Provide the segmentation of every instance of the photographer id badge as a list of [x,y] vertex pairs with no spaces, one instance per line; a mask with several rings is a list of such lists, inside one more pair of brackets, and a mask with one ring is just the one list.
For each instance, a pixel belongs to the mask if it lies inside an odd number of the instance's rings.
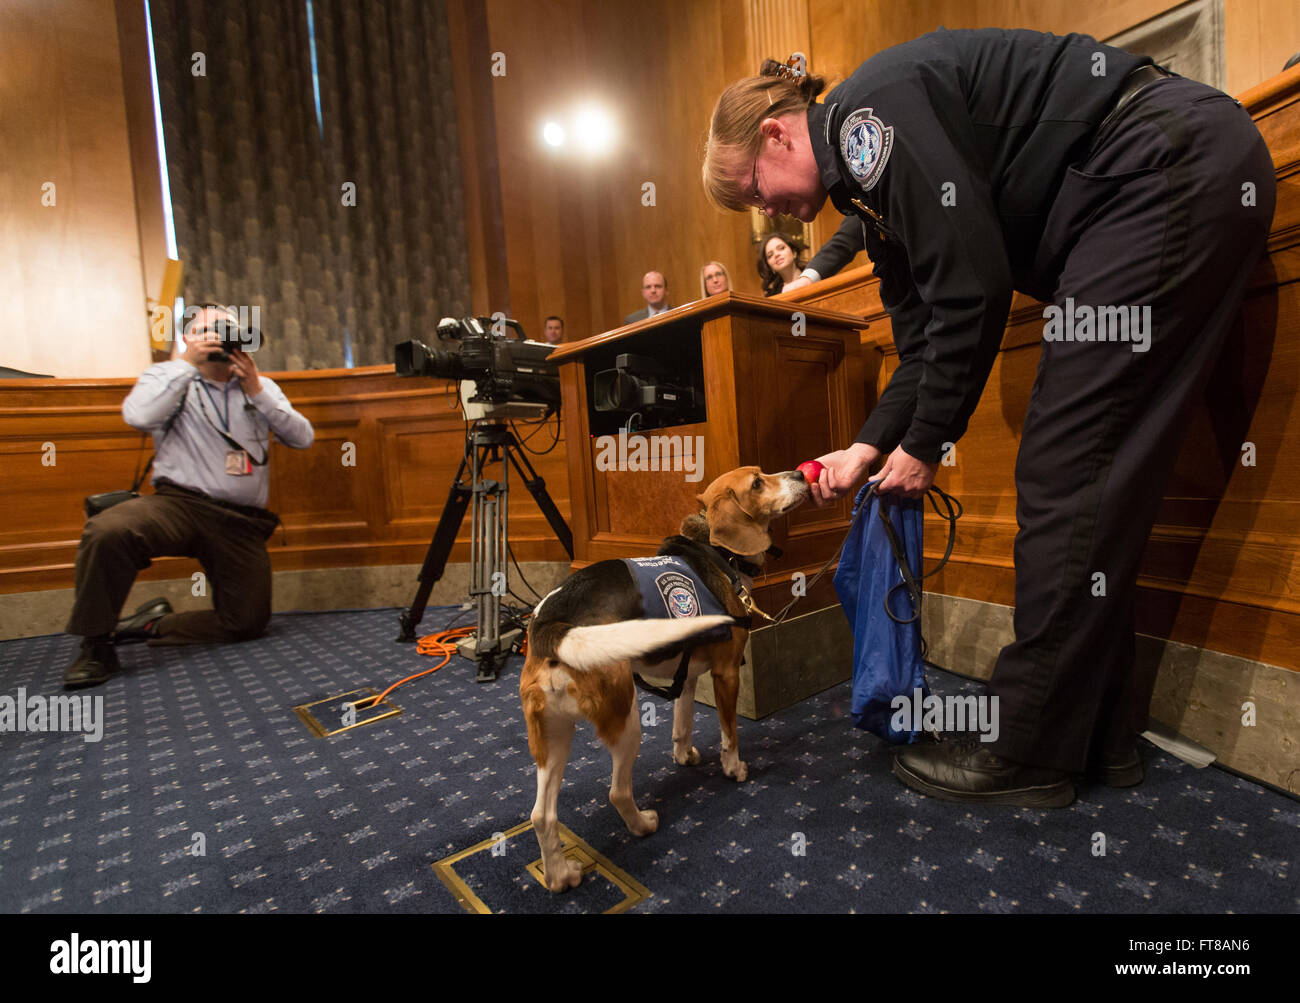
[[229,450],[226,455],[225,462],[225,471],[227,475],[238,476],[250,475],[252,471],[252,465],[246,450]]

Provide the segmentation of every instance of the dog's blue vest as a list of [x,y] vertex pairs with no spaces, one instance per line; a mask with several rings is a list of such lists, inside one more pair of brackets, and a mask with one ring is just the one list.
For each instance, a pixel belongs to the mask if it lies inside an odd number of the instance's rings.
[[[646,618],[688,618],[709,615],[730,615],[707,586],[684,559],[671,556],[623,559],[634,579],[640,592]],[[693,644],[712,643],[730,637],[731,625],[724,624],[692,639]]]
[[[623,559],[639,590],[646,618],[682,619],[710,615],[729,616],[737,626],[749,627],[749,617],[732,617],[684,559],[670,556],[659,556],[651,558]],[[693,637],[683,653],[671,688],[661,688],[645,682],[639,675],[634,674],[635,683],[644,690],[666,699],[675,700],[681,693],[687,674],[691,651],[695,647],[724,640],[731,636],[732,624],[723,624]]]

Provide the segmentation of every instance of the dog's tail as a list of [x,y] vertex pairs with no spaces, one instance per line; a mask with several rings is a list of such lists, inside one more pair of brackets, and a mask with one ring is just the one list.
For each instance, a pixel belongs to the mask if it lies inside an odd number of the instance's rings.
[[592,670],[664,649],[721,626],[734,623],[732,617],[723,615],[710,615],[686,618],[632,620],[570,628],[556,646],[556,658],[577,670]]

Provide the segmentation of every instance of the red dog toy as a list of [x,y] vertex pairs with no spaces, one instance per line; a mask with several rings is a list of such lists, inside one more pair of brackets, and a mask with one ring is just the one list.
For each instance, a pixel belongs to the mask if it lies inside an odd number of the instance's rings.
[[803,476],[806,483],[810,485],[817,482],[821,473],[824,468],[822,464],[815,460],[810,460],[799,465],[797,469]]

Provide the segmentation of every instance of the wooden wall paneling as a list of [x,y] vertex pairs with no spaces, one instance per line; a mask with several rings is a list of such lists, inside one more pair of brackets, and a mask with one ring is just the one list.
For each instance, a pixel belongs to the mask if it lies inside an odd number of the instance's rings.
[[1279,74],[1290,57],[1300,50],[1300,8],[1291,0],[1224,0],[1224,9],[1227,55],[1227,92],[1237,94]]
[[[698,216],[707,231],[699,248],[700,265],[714,258],[721,260],[728,269],[735,290],[761,296],[761,286],[756,266],[757,248],[750,237],[750,220],[747,214],[723,213],[708,207],[701,193],[700,173],[703,139],[696,144],[697,151],[692,161],[694,184],[701,207]],[[710,39],[722,58],[713,60],[707,89],[702,79],[699,94],[701,98],[699,134],[706,137],[713,107],[725,87],[738,80],[756,73],[759,65],[754,63],[745,32],[737,29],[743,24],[740,0],[726,0],[718,5],[717,21]]]
[[[499,2],[488,4],[493,49],[507,52],[512,70],[496,84],[498,134],[511,144],[511,156],[501,162],[510,278],[517,316],[530,328],[551,311],[565,315],[569,341],[619,326],[624,315],[641,307],[640,276],[652,267],[666,274],[672,304],[698,299],[698,270],[707,259],[723,260],[739,290],[759,290],[745,215],[717,213],[705,204],[699,177],[699,152],[712,104],[726,84],[750,71],[743,22],[744,0],[706,0],[688,5],[659,2],[635,8],[577,0],[571,4],[535,8]],[[545,114],[564,114],[585,97],[594,97],[616,117],[620,141],[610,156],[591,162],[543,148],[535,136]],[[643,183],[656,185],[656,206],[641,205]]]
[[1261,33],[1260,0],[1223,0],[1226,55],[1226,75],[1225,90],[1231,94],[1237,94],[1281,69],[1285,59],[1270,73],[1261,75]]
[[[0,363],[22,370],[65,377],[101,377],[123,375],[144,369],[150,357],[122,71],[112,4],[85,4],[74,0],[8,0],[0,26],[0,46],[4,69],[0,76],[0,131],[5,147],[0,166],[0,320],[6,333]],[[54,183],[54,205],[42,205],[45,183]]]
[[387,531],[393,534],[423,532],[430,522],[439,518],[451,488],[451,477],[442,485],[437,484],[433,472],[438,465],[440,423],[428,413],[379,415],[376,422],[384,473],[380,521]]
[[[268,541],[268,546],[287,545],[289,525],[294,527],[293,545],[300,546],[361,542],[369,537],[365,495],[383,481],[375,451],[362,441],[360,422],[357,418],[312,419],[316,439],[308,450],[296,450],[280,444],[272,445],[270,481],[267,507],[280,514],[286,532]],[[345,442],[356,446],[356,466],[343,466]]]
[[[730,332],[733,378],[731,398],[717,398],[719,405],[725,409],[729,400],[734,402],[738,453],[736,465],[756,465],[762,467],[767,445],[763,434],[774,411],[773,403],[779,384],[759,382],[761,360],[769,351],[768,341],[772,336],[772,330],[781,325],[768,318],[742,314],[731,316]],[[734,468],[723,465],[715,476]]]
[[485,0],[453,0],[446,5],[457,109],[457,125],[463,189],[466,201],[466,227],[473,307],[477,315],[488,315],[498,309],[509,312],[510,297],[507,249],[504,234],[502,192],[499,162],[498,134],[495,119],[488,24]]
[[[168,256],[161,176],[152,93],[152,75],[148,52],[148,37],[143,4],[137,0],[114,0],[114,5],[122,69],[123,90],[137,217],[137,226],[143,288],[146,297],[156,297],[160,289]],[[170,352],[155,355],[155,362],[171,356]]]
[[[733,316],[722,316],[705,321],[701,326],[701,337],[706,399],[709,403],[703,482],[706,486],[723,473],[741,466],[755,451],[751,432],[752,420],[745,420],[752,412],[752,385],[741,385],[736,365],[737,359],[736,340],[748,338],[747,320]],[[748,455],[741,452],[740,443],[747,434],[751,436]],[[735,401],[735,408],[718,407],[717,402]]]
[[[686,472],[671,469],[655,471],[629,470],[606,471],[603,477],[608,509],[608,522],[601,536],[602,542],[629,541],[641,545],[645,554],[653,554],[663,539],[678,532],[682,519],[699,508],[695,496],[708,485],[708,476],[699,482],[688,481]],[[702,436],[708,439],[708,425],[689,424],[658,429],[644,434],[648,437],[675,437],[684,442],[687,437]]]
[[597,508],[598,501],[591,474],[591,442],[582,432],[582,417],[586,412],[587,404],[584,360],[578,359],[560,367],[561,389],[563,401],[577,401],[576,406],[566,406],[562,413],[565,432],[567,468],[567,481],[572,500],[569,523],[574,543],[573,561],[578,564],[589,560],[587,541],[591,538],[602,517]]
[[[464,442],[464,422],[449,406],[455,398],[441,382],[397,378],[387,366],[271,375],[316,429],[316,443],[306,451],[273,445],[268,507],[280,513],[285,526],[267,541],[274,570],[422,562],[458,465]],[[0,593],[71,587],[73,561],[83,525],[82,500],[86,494],[128,487],[137,461],[140,436],[121,420],[121,402],[135,381],[121,379],[98,381],[0,381],[0,480],[6,484],[6,523],[0,527]],[[518,561],[562,561],[567,557],[518,474],[511,470],[510,527],[512,547]],[[528,458],[567,520],[570,508],[566,444],[563,438],[549,455]],[[145,581],[188,576],[197,563],[166,557],[140,575]],[[470,527],[467,517],[450,559],[467,562]],[[44,468],[39,462],[44,441],[55,442],[57,465]],[[356,445],[356,467],[343,467],[341,446],[348,441]]]

